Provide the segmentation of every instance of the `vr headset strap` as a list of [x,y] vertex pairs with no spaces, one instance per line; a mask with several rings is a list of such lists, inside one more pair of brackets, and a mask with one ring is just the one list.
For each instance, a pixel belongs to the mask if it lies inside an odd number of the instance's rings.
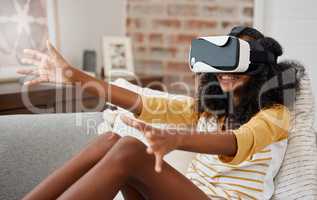
[[275,64],[277,63],[277,59],[273,53],[269,51],[265,51],[263,46],[256,41],[250,41],[249,43],[251,48],[250,55],[250,62],[256,64],[258,63],[263,64]]
[[276,63],[276,59],[273,53],[265,51],[263,51],[251,50],[250,55],[250,62],[255,64],[259,63],[266,64],[274,64]]
[[242,26],[236,26],[238,27],[234,27],[229,34],[231,36],[239,37],[238,36],[248,27]]

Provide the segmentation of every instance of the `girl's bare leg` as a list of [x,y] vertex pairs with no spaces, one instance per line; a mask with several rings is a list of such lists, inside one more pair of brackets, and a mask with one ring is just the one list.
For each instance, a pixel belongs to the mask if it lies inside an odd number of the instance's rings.
[[[34,189],[22,199],[24,200],[52,200],[57,198],[69,188],[73,184],[81,177],[91,169],[97,163],[101,160],[104,156],[121,137],[113,133],[107,133],[99,136],[94,140],[83,150],[64,165],[49,176]],[[135,191],[124,186],[122,191],[126,191],[125,194],[126,199],[135,199],[134,197],[139,194]],[[138,199],[142,199],[142,197],[138,196]]]
[[79,200],[88,200],[92,199],[97,200],[108,200],[113,199],[122,186],[129,184],[133,185],[143,194],[145,194],[148,199],[155,200],[169,199],[174,200],[178,199],[187,200],[205,200],[210,199],[190,181],[176,170],[166,163],[164,163],[162,172],[157,174],[154,170],[154,156],[146,154],[146,148],[142,143],[135,139],[130,137],[124,137],[118,141],[112,149],[94,167],[73,185],[62,195],[57,199],[62,200],[70,200],[74,199]]

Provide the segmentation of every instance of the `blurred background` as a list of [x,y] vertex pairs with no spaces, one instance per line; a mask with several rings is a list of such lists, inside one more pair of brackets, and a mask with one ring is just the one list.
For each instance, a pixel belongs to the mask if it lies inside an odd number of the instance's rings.
[[[188,83],[194,90],[194,78],[188,67],[187,58],[191,39],[198,36],[227,34],[234,25],[243,25],[254,26],[266,34],[278,40],[284,48],[285,52],[281,59],[294,59],[303,63],[309,71],[313,80],[313,90],[317,94],[317,69],[315,65],[315,52],[317,52],[317,12],[315,12],[317,1],[313,0],[298,1],[292,0],[142,0],[1,0],[0,13],[0,78],[2,82],[14,79],[16,75],[12,72],[14,68],[21,67],[20,59],[22,48],[32,48],[45,50],[45,40],[50,39],[72,64],[80,68],[88,63],[98,75],[105,66],[103,36],[129,37],[132,45],[132,58],[134,73],[146,76],[159,76],[168,87],[170,92],[182,93],[182,87],[170,84],[179,81]],[[88,56],[85,64],[85,51]]]

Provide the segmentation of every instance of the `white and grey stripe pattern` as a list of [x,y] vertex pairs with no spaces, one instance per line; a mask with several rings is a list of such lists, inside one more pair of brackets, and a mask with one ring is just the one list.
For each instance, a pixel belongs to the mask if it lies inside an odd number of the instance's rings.
[[289,133],[288,146],[281,169],[275,179],[275,193],[272,198],[272,200],[285,200],[283,199],[293,200],[298,199],[313,200],[317,199],[317,157],[316,134],[313,128],[314,118],[314,99],[312,94],[309,76],[305,73],[301,79],[300,83],[300,87],[296,94],[296,98],[294,110],[292,113],[292,126]]
[[[300,80],[300,87],[296,92],[296,97],[294,107],[292,111],[292,121],[289,133],[288,144],[283,163],[277,175],[274,180],[275,188],[274,193],[271,199],[274,200],[282,200],[286,199],[290,200],[303,199],[312,200],[317,199],[317,159],[316,134],[313,129],[314,117],[314,105],[313,96],[311,90],[310,80],[307,74],[304,73]],[[200,174],[196,172],[202,171],[197,169],[197,163],[193,162],[188,172],[187,176],[193,180],[201,189],[207,193],[211,193],[206,189],[211,189],[215,192],[217,188],[209,188],[210,184],[207,183],[204,188],[202,183],[196,183],[197,180],[202,180]],[[210,120],[205,120],[200,119],[198,129],[216,129],[215,122]],[[208,171],[210,176],[214,173],[211,171],[200,167],[200,168]]]

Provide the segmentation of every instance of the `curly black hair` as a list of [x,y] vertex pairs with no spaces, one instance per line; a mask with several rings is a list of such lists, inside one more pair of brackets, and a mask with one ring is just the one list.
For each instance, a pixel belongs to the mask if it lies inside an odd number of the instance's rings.
[[[233,101],[233,94],[223,92],[214,73],[203,73],[199,74],[199,83],[196,96],[197,100],[197,108],[199,113],[209,113],[213,115],[218,119],[225,117],[225,124],[228,129],[234,129],[247,122],[257,113],[262,109],[268,108],[277,105],[284,105],[291,108],[295,99],[295,92],[299,84],[299,79],[296,75],[297,71],[304,68],[300,64],[290,61],[280,62],[282,63],[260,65],[256,66],[256,70],[249,73],[250,77],[248,83],[241,87],[238,92],[240,95],[239,105],[234,106]],[[236,37],[246,36],[252,40],[256,40],[263,46],[265,50],[273,53],[276,58],[277,58],[283,54],[283,50],[280,44],[272,38],[265,36],[254,28],[247,27]]]

